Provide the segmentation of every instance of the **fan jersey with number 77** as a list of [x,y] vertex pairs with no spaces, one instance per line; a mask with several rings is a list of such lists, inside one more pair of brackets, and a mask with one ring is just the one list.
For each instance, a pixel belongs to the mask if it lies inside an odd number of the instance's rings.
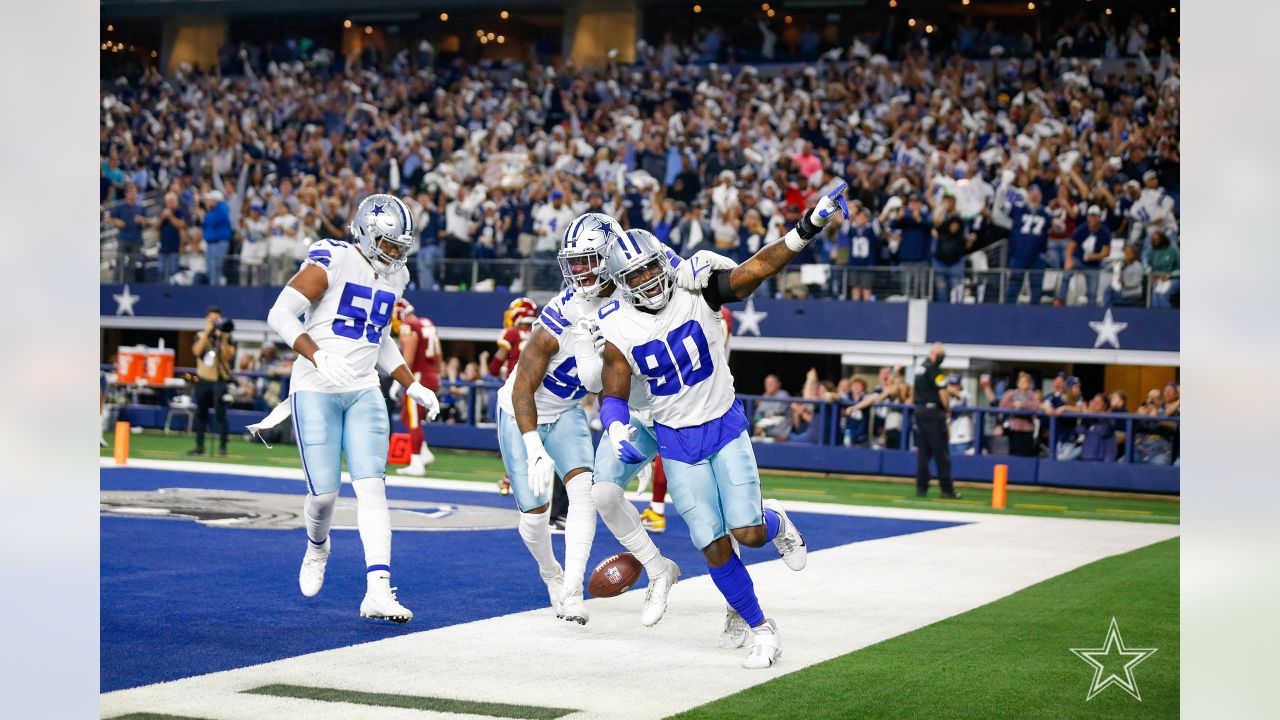
[[748,427],[741,405],[736,400],[733,377],[729,367],[725,347],[725,331],[714,276],[707,289],[700,293],[674,288],[667,304],[656,314],[644,311],[624,301],[614,300],[602,305],[597,314],[603,336],[625,356],[632,373],[632,384],[643,383],[662,456],[694,464],[717,451]]
[[340,387],[329,383],[308,360],[300,358],[293,364],[290,391],[342,392],[380,386],[376,366],[380,342],[388,332],[393,309],[410,279],[409,272],[403,267],[388,277],[378,273],[356,247],[344,242],[326,239],[312,243],[303,264],[319,267],[328,275],[328,285],[324,295],[311,305],[305,315],[303,327],[319,348],[345,358],[353,368],[356,379],[350,386]]

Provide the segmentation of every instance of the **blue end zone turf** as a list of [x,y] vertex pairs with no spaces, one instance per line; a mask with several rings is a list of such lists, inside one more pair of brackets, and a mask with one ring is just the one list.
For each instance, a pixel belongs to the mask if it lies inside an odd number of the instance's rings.
[[[322,593],[313,599],[301,597],[296,576],[306,543],[303,531],[206,527],[189,520],[105,517],[101,518],[101,692],[105,692],[267,662],[308,653],[545,607],[546,591],[516,530],[398,532],[393,537],[392,578],[401,600],[417,614],[405,627],[360,619],[357,611],[366,586],[363,557],[358,532],[334,530],[334,547]],[[301,506],[305,486],[299,481],[212,474],[123,468],[101,471],[102,490],[140,490],[175,487],[295,493]],[[961,523],[791,513],[811,551],[852,543],[954,526]],[[685,578],[707,573],[702,555],[689,541],[687,528],[676,512],[669,510],[666,534],[652,536],[664,553],[680,564]],[[498,495],[488,484],[481,493],[388,487],[390,498],[514,508],[514,499]],[[621,549],[603,523],[599,523],[589,567]],[[748,565],[778,558],[771,544],[759,549],[743,548],[743,559]],[[563,536],[553,537],[557,559],[563,557]],[[353,496],[351,486],[343,485],[342,496]]]

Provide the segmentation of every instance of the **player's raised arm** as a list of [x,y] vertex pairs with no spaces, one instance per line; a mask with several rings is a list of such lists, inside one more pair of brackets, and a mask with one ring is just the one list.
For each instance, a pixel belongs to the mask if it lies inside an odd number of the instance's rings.
[[630,367],[619,349],[607,340],[604,347],[601,375],[602,387],[600,417],[616,456],[625,463],[632,464],[643,462],[648,458],[629,441],[636,430],[630,423],[630,413],[627,399],[630,395],[631,373]]
[[268,324],[294,350],[313,363],[324,378],[334,385],[345,386],[355,382],[354,370],[344,358],[319,349],[316,343],[305,331],[299,318],[319,299],[323,296],[328,287],[328,275],[324,269],[314,264],[305,264],[283,289],[268,314]]
[[849,218],[849,211],[843,193],[847,184],[843,183],[819,200],[784,237],[768,244],[744,262],[727,273],[728,295],[725,300],[747,298],[767,278],[778,273],[806,247],[828,223],[838,208],[844,218]]

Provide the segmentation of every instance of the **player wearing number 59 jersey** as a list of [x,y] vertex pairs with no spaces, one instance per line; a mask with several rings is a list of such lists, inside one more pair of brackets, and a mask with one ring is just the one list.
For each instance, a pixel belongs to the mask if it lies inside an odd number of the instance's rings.
[[298,578],[304,596],[314,596],[321,588],[332,542],[328,534],[340,483],[341,463],[344,453],[358,500],[357,523],[365,553],[368,590],[360,608],[361,616],[407,622],[413,614],[398,602],[390,585],[390,523],[384,486],[390,425],[380,390],[377,369],[386,371],[405,388],[409,399],[424,406],[431,417],[438,413],[438,402],[433,392],[416,382],[389,331],[393,309],[409,279],[404,264],[413,244],[413,219],[407,207],[397,198],[379,193],[362,200],[350,224],[358,245],[324,239],[312,245],[302,267],[281,292],[267,319],[270,326],[301,356],[293,365],[289,403],[308,488],[304,509],[308,546]]
[[743,663],[746,668],[769,668],[782,653],[776,622],[763,615],[748,571],[734,551],[732,537],[745,546],[760,547],[773,540],[786,565],[796,570],[804,568],[806,551],[803,539],[777,501],[762,501],[759,477],[744,411],[734,395],[733,381],[724,352],[720,311],[722,304],[745,299],[768,277],[780,272],[823,228],[838,209],[848,218],[842,185],[820,200],[783,239],[773,241],[733,270],[715,270],[705,288],[695,293],[675,287],[675,273],[661,243],[650,232],[633,230],[612,246],[606,259],[607,273],[623,294],[625,302],[603,306],[598,314],[606,343],[603,354],[601,419],[618,459],[635,464],[646,458],[634,445],[628,400],[633,382],[644,383],[672,499],[690,529],[692,541],[704,553],[713,582],[754,634],[755,644]]

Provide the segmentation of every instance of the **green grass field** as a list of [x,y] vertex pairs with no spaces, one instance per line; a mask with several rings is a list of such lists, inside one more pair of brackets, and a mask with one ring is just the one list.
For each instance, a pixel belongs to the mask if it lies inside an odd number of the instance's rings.
[[[1037,491],[1009,490],[1005,510],[999,511],[990,509],[990,491],[984,487],[961,488],[962,498],[958,500],[938,499],[935,483],[928,498],[915,498],[913,482],[853,479],[836,476],[820,477],[764,472],[761,478],[766,495],[783,500],[801,500],[871,506],[903,507],[1044,516],[1174,523],[1179,522],[1180,506],[1176,498],[1166,499]],[[300,462],[295,446],[279,445],[269,449],[260,442],[247,442],[239,438],[230,439],[227,457],[209,456],[186,458],[185,453],[195,445],[189,436],[145,432],[131,436],[130,456],[140,458],[236,463],[277,467],[300,468]],[[435,449],[436,461],[429,469],[429,476],[447,479],[495,483],[503,476],[502,464],[496,453],[466,452]],[[100,454],[110,457],[111,448],[103,448]]]
[[[1174,539],[1086,565],[969,612],[779,678],[674,717],[681,719],[769,717],[822,718],[1170,718],[1179,713],[1179,541]],[[1159,649],[1132,670],[1141,702],[1113,685],[1086,702],[1094,669],[1070,652],[1070,648],[1099,648],[1114,615],[1126,646]],[[832,623],[857,623],[857,611],[833,611]],[[1124,665],[1117,655],[1106,664],[1108,672]]]

